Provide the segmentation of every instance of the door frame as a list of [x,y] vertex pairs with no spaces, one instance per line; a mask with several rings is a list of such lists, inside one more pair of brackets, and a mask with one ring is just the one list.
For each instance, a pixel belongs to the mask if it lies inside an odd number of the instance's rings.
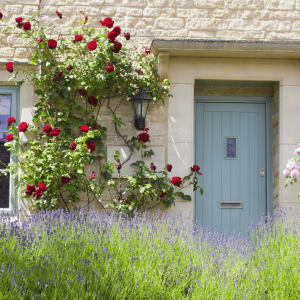
[[[266,138],[265,142],[266,154],[266,168],[265,172],[266,188],[266,192],[265,213],[269,213],[272,217],[273,215],[273,153],[273,127],[272,123],[273,105],[273,97],[232,96],[194,96],[194,112],[196,111],[195,106],[198,103],[251,103],[253,104],[258,103],[260,104],[265,103],[266,107],[265,112],[265,118]],[[193,148],[194,163],[195,165],[196,155],[196,115],[194,115],[194,150]],[[196,196],[197,190],[194,193],[193,216],[194,222],[196,219]],[[202,180],[199,175],[198,181],[201,186]],[[202,186],[204,191],[205,194],[205,187]]]

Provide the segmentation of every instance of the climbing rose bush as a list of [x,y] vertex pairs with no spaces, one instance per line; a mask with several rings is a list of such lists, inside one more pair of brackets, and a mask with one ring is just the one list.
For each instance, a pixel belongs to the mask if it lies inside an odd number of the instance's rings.
[[[137,145],[137,141],[144,144],[149,142],[149,134],[145,132],[132,139],[129,144],[117,129],[125,124],[117,116],[119,105],[111,107],[111,99],[119,99],[119,104],[130,99],[141,89],[155,102],[162,101],[167,96],[171,96],[168,91],[168,79],[160,84],[156,68],[157,60],[150,53],[149,49],[139,52],[128,52],[125,46],[117,40],[121,36],[122,30],[110,17],[100,22],[98,28],[88,27],[88,17],[82,14],[78,16],[81,25],[75,28],[71,27],[72,35],[66,36],[59,34],[49,36],[45,33],[53,29],[39,24],[43,13],[40,5],[36,14],[29,18],[18,16],[15,20],[9,21],[3,31],[13,30],[35,50],[30,64],[41,68],[43,72],[17,69],[11,78],[16,80],[16,84],[21,85],[27,80],[34,86],[34,91],[38,99],[32,122],[18,122],[11,118],[7,119],[9,132],[5,146],[16,155],[17,159],[8,165],[2,173],[12,173],[12,178],[19,177],[18,187],[24,198],[31,198],[35,207],[42,209],[62,207],[68,209],[84,198],[90,204],[96,201],[105,209],[101,202],[101,194],[117,184],[112,178],[115,162],[102,162],[106,155],[104,148],[107,129],[98,122],[104,106],[111,112],[112,122],[119,137],[132,151],[138,150],[146,145]],[[148,186],[145,180],[139,181],[138,186],[128,177],[124,176],[132,190],[117,191],[112,197],[121,199],[121,195],[124,191],[131,195],[134,190],[140,192],[143,200],[148,194],[141,191]],[[166,199],[165,204],[169,205],[174,203],[175,196],[167,189],[163,189],[155,193],[157,199]],[[12,74],[15,70],[12,62],[8,62],[5,69]],[[62,13],[53,10],[53,15],[60,19],[64,19]],[[154,175],[152,183],[159,186],[160,178]],[[94,166],[93,176],[85,169],[89,166]],[[45,184],[46,189],[36,188],[41,183]],[[171,179],[164,179],[170,187],[172,187]],[[125,38],[130,40],[130,33],[124,33]],[[27,79],[21,79],[19,75],[20,71]],[[142,168],[146,167],[137,162]],[[125,200],[129,203],[134,201]]]

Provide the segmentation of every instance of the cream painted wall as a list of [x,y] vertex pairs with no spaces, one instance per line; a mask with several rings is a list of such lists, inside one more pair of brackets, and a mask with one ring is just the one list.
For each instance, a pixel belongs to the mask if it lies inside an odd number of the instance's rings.
[[[278,178],[276,184],[276,192],[274,205],[278,204],[288,206],[300,210],[300,202],[296,195],[299,193],[299,186],[295,185],[284,188],[285,179],[281,174],[299,141],[300,126],[296,121],[298,117],[300,109],[300,62],[296,60],[251,59],[209,58],[198,58],[170,57],[169,64],[169,74],[171,86],[171,92],[174,96],[169,103],[169,117],[168,161],[177,161],[178,166],[171,175],[175,175],[184,176],[188,167],[194,163],[194,156],[193,152],[194,146],[193,134],[194,130],[194,80],[199,79],[230,80],[244,80],[279,81],[278,92],[275,89],[274,94],[277,98],[279,107],[278,112],[278,122],[273,124],[278,125],[278,146],[274,142],[275,147],[274,154],[278,150],[278,163],[274,165],[274,173],[278,173]],[[193,210],[193,203],[178,202],[175,207],[175,211],[182,211]],[[274,138],[276,134],[276,129],[274,129]],[[179,125],[184,121],[184,126]],[[274,109],[274,115],[278,110]]]

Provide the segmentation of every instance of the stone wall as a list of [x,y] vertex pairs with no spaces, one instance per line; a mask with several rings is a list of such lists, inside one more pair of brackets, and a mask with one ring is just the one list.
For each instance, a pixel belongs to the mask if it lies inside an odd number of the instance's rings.
[[[300,0],[164,0],[42,0],[43,20],[44,25],[62,24],[54,29],[53,34],[70,34],[69,25],[74,26],[79,23],[75,12],[83,11],[89,18],[89,26],[100,26],[99,20],[111,16],[121,28],[131,33],[131,40],[125,42],[129,48],[149,46],[153,37],[179,38],[240,39],[289,40],[300,40]],[[0,10],[4,15],[5,20],[20,16],[25,17],[37,12],[38,0],[1,0]],[[0,34],[0,58],[26,58],[30,53],[26,48],[27,44],[16,44],[16,35],[6,34]],[[56,16],[56,10],[62,12],[63,16],[62,21]]]

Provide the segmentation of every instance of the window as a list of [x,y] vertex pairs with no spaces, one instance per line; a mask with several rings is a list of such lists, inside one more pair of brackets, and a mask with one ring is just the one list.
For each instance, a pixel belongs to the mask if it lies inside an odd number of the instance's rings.
[[[12,116],[16,118],[18,123],[17,105],[17,101],[19,94],[19,87],[8,87],[0,86],[0,162],[0,170],[3,170],[8,163],[13,160],[12,153],[7,151],[7,148],[3,145],[7,142],[4,137],[8,134],[7,119]],[[13,179],[12,181],[9,175],[7,178],[1,175],[0,180],[0,210],[10,211],[17,208],[16,202],[15,183]]]
[[225,137],[225,159],[237,159],[237,137]]

